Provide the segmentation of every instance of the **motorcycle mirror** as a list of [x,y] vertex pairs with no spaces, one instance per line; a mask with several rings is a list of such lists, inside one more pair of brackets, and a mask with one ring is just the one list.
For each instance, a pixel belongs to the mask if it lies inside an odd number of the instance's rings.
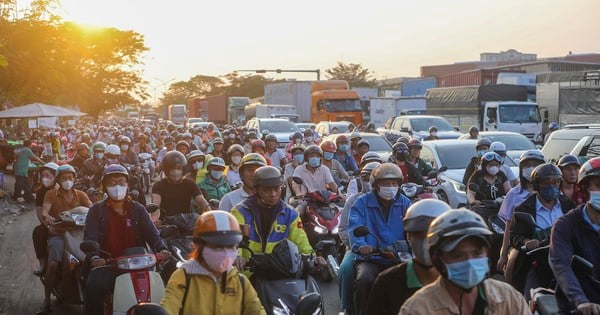
[[146,209],[148,213],[152,213],[158,210],[159,209],[159,205],[152,203],[150,203],[146,205]]
[[589,277],[589,276],[593,277],[594,273],[594,265],[583,257],[577,255],[573,255],[571,261],[571,266],[574,271],[578,274],[584,275]]
[[476,183],[472,183],[468,185],[469,190],[474,192],[478,192],[480,188],[479,185],[475,184]]
[[[488,218],[488,222],[489,222],[491,226],[496,226],[502,229],[502,234],[506,227],[506,223],[505,220],[501,217],[497,215],[493,215]],[[501,231],[497,231],[495,232],[499,232]]]
[[315,292],[312,292],[304,294],[300,297],[300,301],[296,307],[295,314],[301,315],[310,314],[314,314],[320,307],[322,302],[321,295]]
[[446,166],[442,166],[442,167],[438,169],[438,173],[444,172],[449,168]]
[[427,177],[430,179],[432,178],[436,178],[438,175],[439,174],[438,171],[432,171],[430,172],[429,172]]
[[303,184],[303,182],[302,178],[298,177],[292,177],[292,179],[296,184],[301,185]]
[[137,200],[139,196],[139,191],[135,190],[131,190],[129,194],[130,195],[132,199]]
[[368,228],[369,227],[363,226],[359,226],[353,230],[353,235],[356,237],[363,237],[371,233],[370,232]]
[[519,222],[523,224],[528,224],[526,225],[534,226],[536,225],[535,220],[531,214],[522,212],[514,212],[513,215],[513,222]]
[[80,244],[80,248],[83,252],[87,254],[90,253],[98,252],[100,248],[99,244],[97,242],[91,241],[85,241]]

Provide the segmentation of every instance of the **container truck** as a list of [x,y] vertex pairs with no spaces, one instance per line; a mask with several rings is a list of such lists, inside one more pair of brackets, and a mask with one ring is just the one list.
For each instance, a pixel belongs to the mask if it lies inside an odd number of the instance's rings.
[[370,121],[374,123],[376,127],[381,127],[391,117],[403,115],[411,111],[418,111],[422,112],[425,111],[426,105],[425,97],[401,97],[399,98],[371,98],[369,112]]
[[298,118],[295,106],[291,105],[262,104],[258,103],[254,103],[246,106],[245,109],[245,116],[247,120],[254,118],[287,118],[293,122],[297,122]]
[[235,122],[239,125],[245,123],[245,117],[244,110],[245,106],[249,104],[250,100],[248,97],[229,96],[222,94],[223,95],[207,96],[209,97],[191,99],[188,103],[190,110],[190,117],[197,117],[202,118],[206,121],[209,121],[219,125],[223,125]]
[[187,118],[187,106],[184,104],[173,104],[168,106],[168,120],[169,120],[175,124],[182,125],[184,124]]
[[442,116],[465,133],[470,126],[478,126],[481,131],[507,131],[520,133],[537,143],[542,143],[542,121],[539,107],[537,103],[527,101],[527,88],[523,86],[503,84],[491,85],[469,86],[429,89],[426,94],[426,114]]
[[346,120],[358,124],[362,123],[362,110],[359,96],[357,92],[350,90],[347,81],[339,80],[324,80],[320,81],[292,81],[268,84],[265,85],[265,89],[264,104],[271,104],[294,105],[298,114],[303,122],[338,121]]

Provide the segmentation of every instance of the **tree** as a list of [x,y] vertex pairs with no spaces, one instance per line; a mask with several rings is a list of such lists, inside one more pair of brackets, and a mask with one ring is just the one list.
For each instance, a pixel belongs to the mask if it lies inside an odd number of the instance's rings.
[[224,92],[230,95],[241,96],[246,96],[251,98],[255,98],[264,95],[264,85],[271,81],[266,78],[260,75],[248,75],[240,76],[237,72],[233,72],[225,75],[222,77],[230,84],[222,88]]
[[224,83],[220,78],[212,76],[201,75],[197,75],[186,81],[176,82],[170,85],[168,90],[161,99],[161,103],[166,105],[169,104],[186,104],[190,99],[222,93],[222,87]]
[[348,82],[351,87],[372,87],[376,86],[376,80],[372,76],[372,71],[364,67],[360,64],[346,63],[339,61],[336,66],[332,68],[325,71],[327,79],[334,80],[344,80]]

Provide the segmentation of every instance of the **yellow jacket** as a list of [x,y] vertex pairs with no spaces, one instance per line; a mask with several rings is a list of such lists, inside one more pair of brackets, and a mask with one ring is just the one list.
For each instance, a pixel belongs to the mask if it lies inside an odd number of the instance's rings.
[[[169,315],[221,314],[226,315],[244,314],[245,315],[262,314],[266,313],[251,283],[245,276],[241,275],[244,279],[243,288],[238,270],[233,267],[225,274],[227,278],[224,294],[222,290],[222,278],[218,279],[195,260],[191,259],[183,263],[182,267],[176,270],[172,275],[167,284],[161,305]],[[185,305],[182,312],[182,302],[186,289],[186,281],[185,272],[190,276],[190,283],[185,301]]]

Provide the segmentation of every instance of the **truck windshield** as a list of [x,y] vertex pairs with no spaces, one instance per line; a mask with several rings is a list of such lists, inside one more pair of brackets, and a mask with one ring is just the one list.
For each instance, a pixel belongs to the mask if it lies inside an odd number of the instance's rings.
[[354,99],[348,99],[346,100],[329,100],[325,101],[325,107],[327,112],[358,112],[362,111],[360,100]]
[[514,104],[504,104],[499,106],[499,121],[502,123],[537,123],[541,122],[541,120],[538,105]]
[[264,122],[260,122],[260,130],[268,130],[269,132],[282,133],[292,133],[298,131],[298,129],[295,124],[289,121],[262,121]]

